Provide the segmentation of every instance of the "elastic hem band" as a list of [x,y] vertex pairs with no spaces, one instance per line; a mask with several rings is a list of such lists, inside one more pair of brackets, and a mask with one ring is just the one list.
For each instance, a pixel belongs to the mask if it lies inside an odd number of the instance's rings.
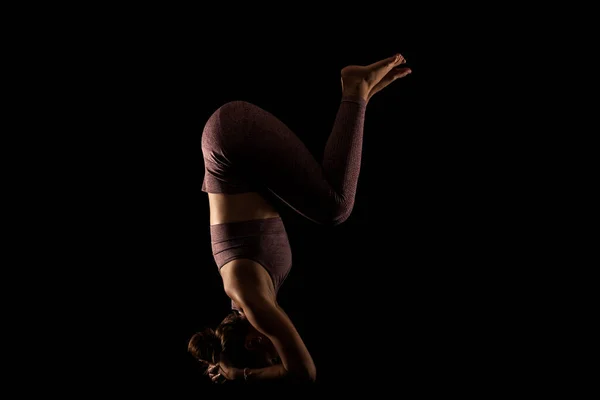
[[357,95],[353,95],[351,96],[342,96],[342,102],[352,102],[358,104],[359,106],[366,107],[367,103],[366,100],[361,97]]

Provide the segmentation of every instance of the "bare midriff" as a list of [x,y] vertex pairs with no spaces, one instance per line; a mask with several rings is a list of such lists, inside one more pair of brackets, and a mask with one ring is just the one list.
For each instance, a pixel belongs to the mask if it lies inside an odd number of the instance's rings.
[[209,197],[210,215],[210,225],[261,219],[279,217],[279,214],[270,203],[269,203],[258,193],[252,191],[247,193],[234,194],[212,193],[208,193]]

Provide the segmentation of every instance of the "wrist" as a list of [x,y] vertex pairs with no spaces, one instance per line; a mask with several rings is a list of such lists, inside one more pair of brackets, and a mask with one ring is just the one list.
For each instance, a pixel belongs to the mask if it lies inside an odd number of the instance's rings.
[[251,369],[249,368],[246,368],[242,369],[242,378],[244,381],[248,381],[250,379],[249,374],[250,376]]
[[234,376],[236,381],[242,381],[246,380],[245,375],[246,375],[245,373],[246,369],[244,368],[236,368]]

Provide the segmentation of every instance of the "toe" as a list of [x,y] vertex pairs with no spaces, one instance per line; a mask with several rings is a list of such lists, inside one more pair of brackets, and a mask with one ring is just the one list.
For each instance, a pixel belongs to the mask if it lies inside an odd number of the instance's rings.
[[379,61],[366,66],[370,69],[376,70],[379,69],[389,69],[393,68],[393,66],[397,65],[397,62],[400,55],[398,54],[393,56]]
[[375,71],[385,70],[386,72],[402,64],[406,63],[405,59],[402,55],[398,53],[398,54],[380,61],[374,63],[367,66],[370,70]]

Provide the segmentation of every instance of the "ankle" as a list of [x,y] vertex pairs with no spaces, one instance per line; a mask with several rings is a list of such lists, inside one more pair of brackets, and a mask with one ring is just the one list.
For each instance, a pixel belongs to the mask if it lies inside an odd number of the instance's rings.
[[349,99],[360,99],[366,103],[369,97],[369,92],[367,88],[362,85],[358,85],[353,87],[344,87],[342,91],[342,97]]

